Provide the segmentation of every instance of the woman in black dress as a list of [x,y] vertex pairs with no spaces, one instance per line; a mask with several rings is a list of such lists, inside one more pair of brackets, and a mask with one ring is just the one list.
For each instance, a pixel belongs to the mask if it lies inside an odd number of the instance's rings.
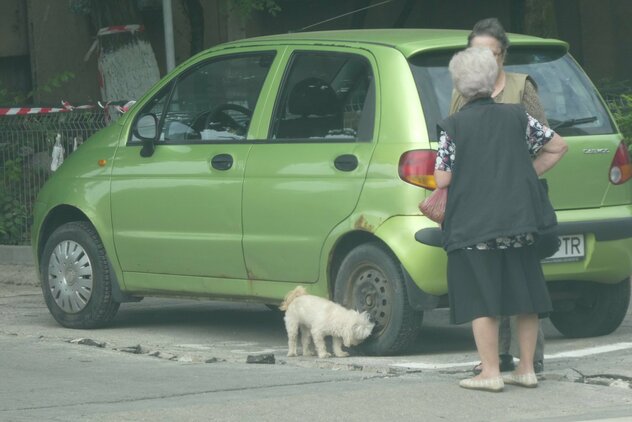
[[[461,387],[490,391],[502,391],[505,382],[528,387],[538,386],[533,366],[533,358],[538,328],[538,315],[549,313],[552,308],[538,256],[534,247],[538,230],[544,226],[543,203],[546,199],[537,178],[557,163],[568,148],[561,137],[526,113],[523,105],[495,103],[491,96],[499,68],[491,50],[484,48],[469,48],[453,56],[449,66],[455,88],[467,101],[460,111],[439,123],[439,146],[435,174],[438,187],[449,187],[444,225],[444,247],[448,253],[448,283],[452,323],[471,322],[483,369],[477,377],[460,381]],[[521,359],[515,371],[504,378],[500,376],[498,358],[498,317],[517,315]]]

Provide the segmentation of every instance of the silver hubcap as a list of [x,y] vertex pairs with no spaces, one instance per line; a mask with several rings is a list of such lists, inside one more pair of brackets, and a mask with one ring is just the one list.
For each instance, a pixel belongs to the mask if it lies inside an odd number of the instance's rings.
[[48,283],[53,298],[58,306],[64,311],[68,313],[77,313],[84,309],[88,303],[92,293],[93,287],[93,272],[90,260],[87,254],[82,246],[76,242],[67,240],[60,243],[56,246],[51,255],[48,268]]
[[355,275],[351,293],[353,302],[352,306],[360,311],[367,311],[377,326],[375,333],[381,333],[388,325],[390,321],[392,310],[393,293],[391,284],[385,275],[379,269],[372,266],[368,266],[358,269]]

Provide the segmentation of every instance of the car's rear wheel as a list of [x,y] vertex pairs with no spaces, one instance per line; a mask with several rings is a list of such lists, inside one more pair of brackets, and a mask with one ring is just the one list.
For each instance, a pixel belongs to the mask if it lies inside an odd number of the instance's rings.
[[564,335],[571,338],[590,337],[609,334],[619,327],[626,315],[630,300],[630,278],[615,284],[604,284],[589,282],[573,282],[566,285],[566,292],[573,294],[573,299],[560,302],[555,311],[550,315],[550,319],[554,326]]
[[115,316],[120,304],[113,299],[111,271],[104,248],[94,228],[88,222],[79,221],[64,224],[55,230],[45,244],[40,262],[41,285],[45,301],[49,310],[57,322],[68,328],[93,328],[105,325]]
[[376,325],[373,333],[361,346],[366,353],[377,355],[397,354],[407,349],[415,339],[422,320],[422,313],[414,311],[409,305],[405,285],[404,276],[400,264],[390,251],[376,243],[366,243],[355,248],[344,258],[336,277],[334,295],[335,301],[349,308],[368,312]]

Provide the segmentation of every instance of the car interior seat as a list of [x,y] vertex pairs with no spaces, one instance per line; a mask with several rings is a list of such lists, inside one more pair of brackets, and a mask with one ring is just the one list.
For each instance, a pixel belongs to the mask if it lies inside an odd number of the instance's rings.
[[287,103],[287,111],[292,117],[284,118],[279,122],[276,138],[324,138],[331,130],[341,130],[343,125],[343,119],[342,106],[333,88],[326,82],[319,78],[311,77],[296,83],[289,95]]

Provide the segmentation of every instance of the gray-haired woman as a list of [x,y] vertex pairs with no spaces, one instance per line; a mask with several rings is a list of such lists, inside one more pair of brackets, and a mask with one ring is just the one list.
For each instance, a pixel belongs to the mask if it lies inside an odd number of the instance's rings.
[[[530,115],[544,125],[548,125],[543,108],[540,102],[536,85],[529,75],[516,73],[505,72],[504,63],[510,43],[509,39],[503,27],[497,18],[488,18],[477,21],[468,37],[468,47],[485,47],[490,49],[493,53],[499,68],[491,96],[497,103],[522,104]],[[514,369],[514,355],[519,356],[516,344],[517,340],[514,335],[516,331],[516,318],[508,318],[502,317],[499,323],[499,355],[501,371],[508,371]],[[535,373],[542,372],[544,368],[544,333],[539,327],[534,357]],[[453,90],[450,112],[452,114],[459,110],[467,101],[457,90]],[[481,364],[474,367],[474,372],[479,373],[482,368]]]
[[[448,253],[448,279],[451,319],[453,323],[471,322],[478,352],[482,363],[482,372],[473,378],[462,380],[459,384],[465,388],[501,392],[505,382],[526,387],[537,387],[537,378],[534,373],[533,358],[538,328],[538,315],[550,312],[552,308],[538,256],[533,245],[538,229],[543,226],[542,191],[537,177],[558,163],[566,150],[566,144],[561,137],[526,113],[522,104],[497,104],[491,97],[498,72],[498,65],[491,50],[487,48],[469,48],[453,56],[449,67],[455,88],[467,102],[460,111],[439,123],[440,139],[435,174],[438,187],[449,188],[444,224],[444,247]],[[498,317],[517,315],[521,359],[515,371],[503,379],[500,375],[498,359]],[[533,161],[530,154],[537,155]]]

